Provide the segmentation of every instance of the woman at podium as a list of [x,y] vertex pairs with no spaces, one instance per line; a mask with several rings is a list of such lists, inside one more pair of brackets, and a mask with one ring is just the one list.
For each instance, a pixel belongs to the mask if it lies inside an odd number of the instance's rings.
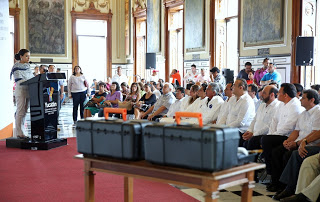
[[15,131],[14,135],[19,138],[27,138],[24,128],[25,117],[29,106],[29,97],[28,86],[24,85],[20,85],[21,83],[34,77],[33,72],[33,71],[30,67],[29,61],[30,57],[30,53],[29,50],[25,49],[21,49],[16,55],[15,53],[15,58],[17,61],[12,68],[11,72],[10,77],[14,76],[14,79],[16,84],[15,95],[16,102],[15,125]]

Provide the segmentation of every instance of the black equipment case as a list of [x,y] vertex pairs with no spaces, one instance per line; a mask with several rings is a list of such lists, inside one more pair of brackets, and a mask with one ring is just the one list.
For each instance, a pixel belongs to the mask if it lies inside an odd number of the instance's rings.
[[[143,130],[146,125],[152,124],[153,123],[146,120],[136,120],[126,121],[126,109],[105,108],[104,111],[106,120],[87,119],[82,121],[79,121],[77,125],[77,134],[78,152],[91,155],[104,156],[132,160],[139,160],[144,159],[143,142],[142,136]],[[121,113],[124,120],[116,119],[110,119],[108,116],[109,113]]]
[[88,118],[81,120],[78,121],[76,127],[77,145],[77,149],[79,153],[93,155],[92,136],[92,126],[95,121],[103,121],[105,117],[97,118],[88,117]]
[[[146,126],[144,135],[145,149],[145,159],[148,161],[164,165],[170,165],[207,171],[215,171],[229,168],[237,165],[237,151],[239,139],[238,129],[221,126],[211,125],[202,127],[202,113],[177,112],[176,117],[177,125],[169,124],[158,124]],[[180,117],[195,117],[199,119],[199,126],[191,125],[180,125]]]

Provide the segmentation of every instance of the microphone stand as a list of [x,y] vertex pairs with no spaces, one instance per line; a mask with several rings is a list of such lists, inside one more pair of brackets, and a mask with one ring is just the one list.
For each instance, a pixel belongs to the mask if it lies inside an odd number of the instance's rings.
[[308,63],[305,63],[304,68],[305,66],[304,79],[304,88],[306,88],[306,76],[307,66],[311,66],[313,60],[312,56],[312,52],[310,50],[310,59]]

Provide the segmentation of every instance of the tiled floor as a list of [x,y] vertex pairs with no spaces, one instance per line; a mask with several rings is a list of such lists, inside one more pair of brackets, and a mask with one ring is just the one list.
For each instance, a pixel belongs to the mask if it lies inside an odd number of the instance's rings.
[[[241,201],[241,186],[236,186],[230,188],[226,190],[221,190],[219,193],[219,201],[224,202],[230,202]],[[266,190],[266,186],[260,183],[256,183],[254,189],[252,201],[255,202],[263,202],[274,201],[271,197],[273,196],[274,192],[267,192]],[[189,195],[200,201],[205,201],[204,197],[205,193],[200,190],[196,189],[188,188],[181,188],[180,190]]]
[[[73,103],[69,102],[62,106],[60,111],[59,122],[58,128],[60,129],[58,132],[58,138],[76,137],[75,127],[73,126],[72,111],[72,104]],[[241,201],[241,186],[236,186],[230,188],[226,190],[221,190],[219,193],[219,201],[224,202],[230,202]],[[266,191],[266,186],[261,183],[256,183],[254,189],[252,202],[262,202],[275,201],[271,198],[274,194],[274,193]],[[192,188],[183,187],[172,185],[185,193],[191,196],[200,201],[204,201],[204,193],[200,190]],[[29,112],[26,119],[26,125],[30,128],[30,119]],[[31,132],[30,129],[28,131],[29,136]]]

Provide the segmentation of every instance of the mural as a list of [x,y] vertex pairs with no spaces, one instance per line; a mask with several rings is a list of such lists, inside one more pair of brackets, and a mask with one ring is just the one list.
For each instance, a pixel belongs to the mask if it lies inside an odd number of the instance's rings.
[[259,0],[261,1],[253,0],[244,0],[243,3],[243,42],[251,43],[268,42],[279,41],[283,40],[283,29],[284,0]]
[[160,52],[160,4],[160,0],[148,0],[147,3],[147,52],[150,53],[155,53]]
[[55,54],[65,54],[65,4],[64,0],[28,0],[28,47],[32,54],[44,54],[48,55]]
[[205,37],[204,30],[205,27],[204,22],[204,0],[185,0],[185,48],[187,49],[191,49],[202,48],[204,45],[204,35]]

